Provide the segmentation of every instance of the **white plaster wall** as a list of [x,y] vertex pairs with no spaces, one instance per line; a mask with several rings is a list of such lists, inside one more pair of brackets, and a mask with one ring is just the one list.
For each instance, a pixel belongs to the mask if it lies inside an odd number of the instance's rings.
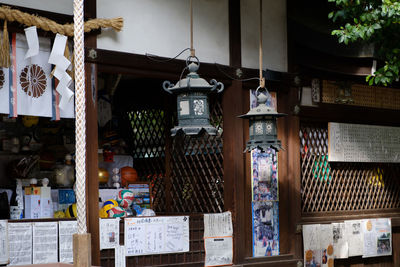
[[[189,4],[189,0],[97,0],[97,16],[108,18],[120,16],[124,18],[124,27],[122,31],[118,33],[111,30],[103,30],[101,35],[98,38],[97,48],[139,54],[144,54],[148,53],[166,57],[174,57],[185,48],[190,47],[190,40],[189,33],[190,29]],[[229,33],[228,10],[228,0],[193,0],[194,26],[194,47],[196,50],[196,56],[203,62],[213,63],[217,62],[221,64],[229,64]],[[189,55],[189,51],[179,57],[181,59],[185,59]]]
[[[279,71],[287,71],[287,36],[286,13],[286,0],[263,0],[263,68],[266,68]],[[241,0],[241,22],[242,54],[242,66],[250,68],[259,68],[259,0]]]
[[6,4],[25,7],[30,8],[64,14],[71,15],[73,14],[73,0],[0,0],[0,4]]

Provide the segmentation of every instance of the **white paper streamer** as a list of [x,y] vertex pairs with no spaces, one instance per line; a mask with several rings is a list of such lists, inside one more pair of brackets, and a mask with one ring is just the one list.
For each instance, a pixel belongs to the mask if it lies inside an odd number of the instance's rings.
[[67,68],[72,64],[64,55],[64,51],[66,46],[67,37],[63,35],[57,34],[54,43],[48,62],[52,64],[56,65],[54,72],[54,76],[60,81],[56,89],[61,96],[61,100],[59,104],[59,108],[63,110],[67,110],[68,104],[71,100],[74,94],[72,90],[68,89],[71,82],[71,78],[66,72]]
[[59,105],[60,109],[66,109],[67,105],[68,107],[69,100],[70,102],[74,94],[69,88],[68,88],[71,82],[72,79],[65,71],[56,89],[57,91],[61,96],[61,100]]
[[38,38],[36,26],[32,26],[30,27],[25,29],[25,34],[28,46],[28,50],[26,54],[25,55],[25,59],[35,56],[39,54],[39,40]]

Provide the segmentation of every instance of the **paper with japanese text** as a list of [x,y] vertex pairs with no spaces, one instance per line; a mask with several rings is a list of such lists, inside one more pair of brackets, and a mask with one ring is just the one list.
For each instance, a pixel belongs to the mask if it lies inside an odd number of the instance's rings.
[[363,255],[363,251],[364,237],[361,227],[362,221],[360,220],[348,220],[350,221],[345,221],[345,229],[348,242],[349,251],[348,254],[349,257],[356,256],[361,256]]
[[73,221],[59,221],[59,261],[63,263],[69,263],[73,262],[73,234],[77,233],[77,221],[75,220]]
[[8,223],[8,231],[9,249],[10,265],[28,265],[32,264],[32,223]]
[[99,222],[100,228],[100,249],[107,249],[116,248],[119,244],[119,236],[120,218],[110,218],[108,219],[99,219],[100,223]]
[[58,262],[58,222],[33,222],[33,264],[37,264],[54,263]]
[[8,225],[7,220],[0,220],[0,265],[3,264],[8,264],[9,260],[9,256],[8,237],[8,232],[7,227],[8,229],[7,223]]
[[124,235],[126,256],[147,255],[155,254],[176,253],[185,252],[189,251],[189,216],[172,216],[170,217],[152,217],[130,218],[125,218],[124,229]]

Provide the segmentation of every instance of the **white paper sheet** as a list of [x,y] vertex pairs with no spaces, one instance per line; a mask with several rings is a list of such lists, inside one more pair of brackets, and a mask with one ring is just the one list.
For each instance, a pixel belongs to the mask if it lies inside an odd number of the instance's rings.
[[9,104],[10,98],[9,100],[10,94],[10,76],[9,74],[10,72],[8,68],[0,68],[0,113],[3,114],[9,114],[10,109]]
[[112,218],[108,219],[99,219],[100,231],[100,249],[108,249],[115,248],[120,245],[119,244],[119,236],[120,218]]
[[26,115],[35,116],[52,117],[52,92],[53,90],[52,81],[50,77],[51,66],[48,62],[48,58],[50,53],[50,39],[46,38],[39,38],[40,47],[38,55],[25,60],[23,56],[28,49],[26,41],[24,36],[20,34],[13,35],[16,39],[16,64],[15,69],[17,78],[15,82],[17,86],[17,109],[18,115]]
[[126,267],[126,261],[125,250],[125,246],[121,246],[119,245],[115,247],[115,267]]
[[60,243],[59,252],[59,261],[65,263],[69,263],[73,262],[73,234],[77,233],[77,221],[59,221],[59,245]]
[[350,221],[345,221],[345,229],[348,242],[349,251],[348,254],[349,257],[356,256],[361,256],[363,255],[363,251],[364,237],[361,227],[362,221],[360,220],[348,220]]
[[303,225],[303,236],[304,258],[304,266],[321,266],[322,259],[320,243],[320,225],[318,224],[315,224],[311,225]]
[[385,218],[379,218],[381,219],[376,219],[375,231],[377,236],[377,254],[380,256],[392,255],[392,238],[391,223],[391,219]]
[[52,48],[51,53],[48,60],[48,63],[55,65],[56,65],[58,61],[60,56],[64,56],[64,53],[66,45],[67,40],[67,36],[62,35],[57,33],[55,38],[54,43]]
[[233,242],[232,237],[222,237],[220,238],[204,238],[204,242],[206,254],[205,261],[205,266],[214,266],[231,265],[233,262]]
[[186,252],[189,251],[189,216],[172,216],[170,217],[155,217],[133,218],[125,218],[124,229],[124,238],[125,242],[126,256],[145,255],[155,254],[174,253]]
[[375,219],[367,219],[362,221],[362,229],[364,237],[363,252],[363,257],[373,257],[377,256],[377,246],[376,242],[375,223]]
[[7,220],[0,220],[0,264],[8,264],[9,260],[9,256],[8,237],[8,229]]
[[233,228],[232,223],[231,212],[228,211],[223,213],[208,214],[204,214],[204,237],[213,237],[232,236],[233,234]]
[[39,51],[39,40],[38,38],[36,26],[32,26],[30,27],[25,29],[25,35],[28,47],[28,51],[26,53],[24,58],[27,59],[34,56],[38,55]]
[[348,258],[348,243],[345,230],[345,223],[332,223],[333,234],[333,238],[334,252],[335,258],[341,258],[339,259]]
[[32,223],[8,223],[8,229],[9,249],[10,265],[28,265],[32,264]]
[[55,263],[58,262],[58,222],[33,222],[33,264]]
[[334,257],[333,236],[333,232],[332,225],[330,224],[321,224],[320,227],[319,231],[320,243],[320,247],[322,250],[322,267],[333,267]]

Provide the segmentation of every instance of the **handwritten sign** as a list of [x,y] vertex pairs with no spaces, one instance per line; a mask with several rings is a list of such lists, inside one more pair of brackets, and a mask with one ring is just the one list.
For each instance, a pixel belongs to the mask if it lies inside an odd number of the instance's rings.
[[148,255],[155,254],[160,254],[186,252],[189,251],[189,216],[177,216],[175,217],[154,217],[132,218],[125,218],[124,228],[126,256]]
[[329,141],[328,148],[329,155],[328,157],[329,161],[342,162],[373,162],[396,163],[400,163],[400,127],[377,126],[352,124],[336,123],[328,123],[329,133]]

